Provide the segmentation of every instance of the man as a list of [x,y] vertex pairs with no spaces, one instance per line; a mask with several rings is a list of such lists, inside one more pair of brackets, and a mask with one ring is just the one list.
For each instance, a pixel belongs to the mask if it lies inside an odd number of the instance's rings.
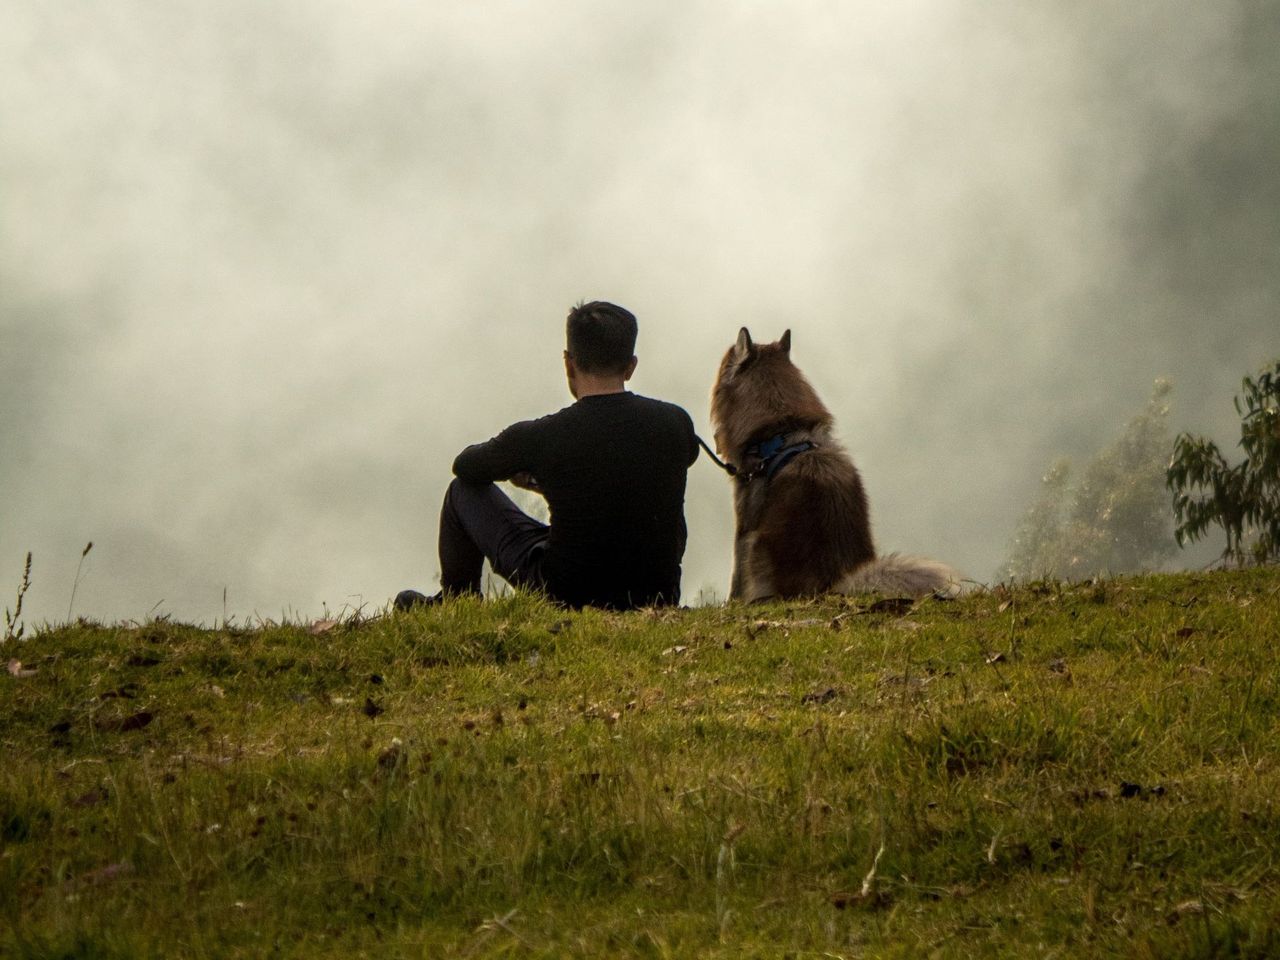
[[[440,521],[441,592],[432,597],[407,589],[394,599],[398,610],[456,595],[480,593],[483,559],[510,584],[544,591],[551,599],[575,607],[587,605],[618,609],[678,603],[686,531],[683,506],[687,469],[697,457],[698,447],[690,416],[678,406],[629,393],[625,385],[636,369],[637,320],[629,311],[608,302],[577,305],[568,315],[565,372],[574,404],[544,418],[516,423],[491,440],[468,447],[456,458]],[[494,483],[505,480],[545,496],[550,507],[550,526],[525,515]]]

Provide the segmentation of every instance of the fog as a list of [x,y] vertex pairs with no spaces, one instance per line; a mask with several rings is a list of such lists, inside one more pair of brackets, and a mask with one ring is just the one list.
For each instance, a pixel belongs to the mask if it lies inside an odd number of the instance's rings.
[[[8,0],[0,45],[0,604],[12,607],[27,550],[35,555],[25,620],[65,620],[81,550],[92,540],[72,614],[113,619],[313,616],[362,605],[374,611],[403,587],[434,588],[436,517],[454,454],[466,444],[569,403],[560,362],[565,312],[578,299],[613,299],[640,318],[636,391],[682,404],[708,438],[707,397],[719,358],[743,324],[761,341],[793,329],[793,356],[827,403],[867,485],[879,547],[930,554],[987,581],[1052,458],[1089,455],[1116,435],[1162,375],[1174,381],[1173,425],[1235,443],[1233,397],[1241,377],[1280,353],[1280,2],[836,2],[470,3],[89,0],[74,5]],[[726,591],[732,526],[728,481],[704,458],[690,471],[684,597]]]

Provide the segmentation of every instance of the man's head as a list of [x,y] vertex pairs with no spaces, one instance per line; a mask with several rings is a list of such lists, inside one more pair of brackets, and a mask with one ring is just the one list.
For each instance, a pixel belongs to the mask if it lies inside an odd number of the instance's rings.
[[565,362],[571,391],[575,397],[591,392],[611,392],[602,388],[614,383],[618,391],[634,371],[637,361],[634,353],[638,327],[635,316],[625,309],[608,302],[595,301],[575,306],[567,317]]

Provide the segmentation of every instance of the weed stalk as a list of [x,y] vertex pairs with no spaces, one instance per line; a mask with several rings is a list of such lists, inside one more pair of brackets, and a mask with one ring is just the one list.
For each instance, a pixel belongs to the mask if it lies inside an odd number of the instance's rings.
[[6,606],[5,613],[5,621],[6,627],[4,641],[17,640],[22,637],[25,627],[20,622],[24,597],[31,584],[30,576],[32,563],[32,554],[29,550],[26,555],[23,577],[18,590],[15,607],[12,613]]
[[78,564],[68,607],[67,622],[71,622],[72,611],[75,597],[81,577],[84,561],[87,556],[94,546],[93,542],[89,541],[83,550]]

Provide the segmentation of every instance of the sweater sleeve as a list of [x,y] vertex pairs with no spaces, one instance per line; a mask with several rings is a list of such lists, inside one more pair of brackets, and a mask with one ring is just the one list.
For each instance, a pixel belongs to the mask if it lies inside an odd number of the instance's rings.
[[680,413],[682,417],[684,430],[688,447],[688,457],[686,466],[692,466],[697,459],[700,451],[697,438],[696,432],[691,418],[687,412],[680,408]]
[[529,441],[533,430],[533,422],[520,422],[509,427],[490,440],[468,446],[455,458],[452,469],[455,476],[467,482],[484,483],[506,480],[523,471],[530,471],[533,467]]

